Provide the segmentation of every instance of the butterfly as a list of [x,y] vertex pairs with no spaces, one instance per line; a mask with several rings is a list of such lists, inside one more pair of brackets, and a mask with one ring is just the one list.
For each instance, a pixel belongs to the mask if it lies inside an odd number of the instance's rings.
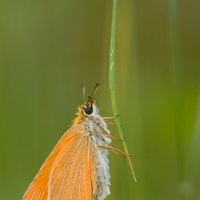
[[[109,145],[113,139],[114,140],[123,141],[123,139],[119,139],[111,135],[107,127],[106,121],[119,116],[109,117],[101,117],[99,114],[99,107],[94,97],[94,95],[100,86],[97,83],[92,94],[87,101],[83,101],[82,105],[78,107],[77,117],[75,119],[70,129],[63,135],[47,158],[32,182],[29,186],[22,199],[25,200],[90,200],[94,199],[101,200],[105,199],[110,193],[110,175],[107,155],[109,150],[123,157],[127,158],[130,156],[119,150]],[[82,86],[83,96],[83,100],[85,95],[85,85]],[[131,163],[129,163],[133,174],[134,174]]]

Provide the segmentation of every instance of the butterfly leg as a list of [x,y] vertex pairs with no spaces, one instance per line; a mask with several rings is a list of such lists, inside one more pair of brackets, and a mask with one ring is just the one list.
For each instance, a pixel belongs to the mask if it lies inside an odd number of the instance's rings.
[[120,150],[111,146],[104,146],[98,145],[99,148],[106,149],[110,151],[111,151],[117,155],[122,157],[125,158],[132,156],[132,154],[127,154]]
[[131,154],[127,154],[122,151],[111,146],[104,146],[98,145],[99,148],[106,149],[113,152],[114,153],[124,158],[127,158],[128,162],[129,165],[134,179],[135,181],[136,182],[137,182],[136,175],[135,177],[134,169],[133,169],[130,157],[132,156]]
[[[113,119],[120,116],[119,114],[114,116],[108,117],[101,117],[105,120],[108,120]],[[110,123],[111,123],[111,122],[110,121]]]
[[114,123],[107,120],[113,119],[120,116],[119,114],[114,116],[108,117],[102,117],[107,123],[113,125],[117,125]]
[[113,140],[119,141],[122,142],[127,138],[124,137],[123,139],[115,137],[115,136],[108,134],[104,128],[99,124],[97,122],[97,124],[99,127],[107,137]]

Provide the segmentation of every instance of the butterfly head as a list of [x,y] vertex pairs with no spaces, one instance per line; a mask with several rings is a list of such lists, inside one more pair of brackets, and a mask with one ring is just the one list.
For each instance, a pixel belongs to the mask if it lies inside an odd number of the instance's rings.
[[82,85],[83,101],[84,101],[81,107],[82,111],[83,114],[87,116],[92,115],[98,114],[99,112],[99,108],[97,102],[93,97],[96,92],[98,89],[100,85],[101,84],[96,84],[96,85],[93,92],[91,96],[87,97],[89,98],[88,101],[86,101],[84,100],[85,96],[85,86],[83,83]]
[[94,115],[99,113],[99,108],[97,102],[94,98],[89,97],[89,100],[88,101],[83,103],[82,106],[82,110],[83,114],[88,116],[89,115]]

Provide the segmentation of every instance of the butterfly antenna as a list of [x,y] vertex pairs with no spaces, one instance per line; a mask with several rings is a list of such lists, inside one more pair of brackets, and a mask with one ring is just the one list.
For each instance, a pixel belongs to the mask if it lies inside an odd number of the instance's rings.
[[98,89],[100,85],[101,84],[97,83],[90,98],[90,99],[93,98],[93,97]]
[[85,102],[85,84],[83,83],[81,84],[82,90],[82,94],[83,102]]

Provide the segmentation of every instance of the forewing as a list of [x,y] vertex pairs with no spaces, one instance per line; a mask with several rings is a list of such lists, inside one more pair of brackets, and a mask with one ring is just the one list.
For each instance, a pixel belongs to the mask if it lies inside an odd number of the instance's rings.
[[92,200],[93,195],[95,191],[96,185],[96,179],[94,157],[95,153],[91,141],[90,137],[85,135],[83,130],[79,132],[77,139],[72,143],[64,144],[57,157],[55,161],[51,171],[49,183],[48,198],[50,200]]
[[[59,153],[62,149],[66,149],[67,152],[67,148],[69,146],[65,144],[71,144],[78,139],[79,135],[81,129],[77,126],[77,128],[72,127],[72,128],[68,130],[58,142],[56,146],[54,148],[51,153],[45,161],[41,168],[37,174],[33,181],[29,186],[23,197],[23,200],[43,200],[47,199],[48,195],[48,185],[50,173],[53,165]],[[63,144],[65,145],[67,146],[63,146]]]

